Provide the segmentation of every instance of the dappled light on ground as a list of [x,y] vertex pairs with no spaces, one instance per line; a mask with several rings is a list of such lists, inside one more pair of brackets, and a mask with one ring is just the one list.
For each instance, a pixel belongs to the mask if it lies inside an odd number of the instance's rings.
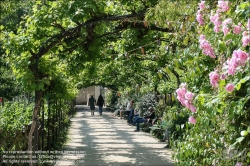
[[85,109],[78,109],[78,111],[74,118],[71,119],[72,124],[68,135],[68,141],[64,149],[66,151],[79,151],[82,153],[73,155],[64,154],[60,161],[55,164],[56,166],[69,165],[119,165],[166,165],[173,166],[173,162],[171,159],[171,150],[167,149],[164,149],[165,143],[159,143],[157,139],[151,137],[149,133],[141,132],[134,132],[136,126],[128,126],[125,119],[121,119],[123,120],[111,116],[111,112],[104,111],[102,116],[97,115],[91,116],[89,111],[86,107]]

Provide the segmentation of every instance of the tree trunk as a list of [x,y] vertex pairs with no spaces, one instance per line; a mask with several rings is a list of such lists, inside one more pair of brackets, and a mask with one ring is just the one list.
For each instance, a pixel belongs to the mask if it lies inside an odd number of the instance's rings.
[[[37,120],[37,118],[38,120],[37,115],[39,108],[42,97],[42,91],[35,91],[35,106],[33,112],[32,122],[31,127],[28,138],[28,151],[30,154],[30,162],[31,160],[32,161],[32,157],[33,143],[33,134],[36,128]],[[28,165],[33,166],[33,163],[31,162],[30,163],[30,164]],[[34,146],[36,146],[35,144]]]

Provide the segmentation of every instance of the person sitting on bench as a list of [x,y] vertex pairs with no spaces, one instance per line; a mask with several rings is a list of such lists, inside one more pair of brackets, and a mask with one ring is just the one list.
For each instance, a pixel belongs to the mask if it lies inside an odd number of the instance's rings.
[[129,125],[132,125],[133,121],[134,116],[136,118],[138,115],[139,117],[139,112],[135,109],[133,107],[130,111],[129,118]]
[[112,116],[117,116],[117,115],[120,110],[120,119],[121,117],[121,111],[124,111],[124,106],[122,104],[120,107],[115,110],[112,114]]
[[152,121],[155,117],[155,112],[153,108],[154,107],[149,107],[149,112],[145,115],[147,116],[141,117],[139,117],[139,116],[135,118],[134,122],[131,124],[133,125],[137,124],[137,127],[135,131],[136,132],[140,131],[139,128],[139,123],[143,123],[147,122],[148,123],[152,123]]

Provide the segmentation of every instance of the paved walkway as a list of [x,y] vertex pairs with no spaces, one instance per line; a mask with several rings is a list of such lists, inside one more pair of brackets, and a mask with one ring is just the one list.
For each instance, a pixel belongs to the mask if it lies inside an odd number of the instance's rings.
[[142,132],[134,132],[136,126],[128,126],[125,120],[114,117],[111,116],[111,112],[104,110],[103,115],[99,116],[97,109],[94,116],[92,116],[87,106],[76,106],[79,108],[75,116],[71,119],[72,123],[68,134],[69,140],[66,144],[64,149],[66,153],[63,153],[61,160],[56,163],[55,166],[75,165],[80,166],[91,165],[95,166],[98,165],[113,166],[150,165],[155,166],[159,165],[170,166],[174,165],[171,159],[171,150],[163,148],[166,144],[160,142],[155,138],[151,137],[149,133]]

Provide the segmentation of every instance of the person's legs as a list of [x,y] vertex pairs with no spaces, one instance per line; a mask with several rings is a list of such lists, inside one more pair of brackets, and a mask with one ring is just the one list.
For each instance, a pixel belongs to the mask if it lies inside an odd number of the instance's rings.
[[139,123],[142,123],[146,120],[143,118],[138,118],[136,123],[137,125],[136,131],[139,131]]
[[98,109],[100,109],[100,115],[102,115],[102,106]]
[[132,124],[132,122],[133,116],[130,116],[129,119],[129,123]]
[[136,117],[132,124],[133,125],[135,125],[137,122],[141,117]]
[[116,116],[119,110],[120,109],[116,109],[113,113],[113,114],[111,115]]
[[127,123],[129,123],[129,115],[130,111],[126,111],[127,117]]
[[99,105],[98,109],[100,115],[101,113],[101,107]]
[[120,109],[120,119],[122,119],[122,109]]

